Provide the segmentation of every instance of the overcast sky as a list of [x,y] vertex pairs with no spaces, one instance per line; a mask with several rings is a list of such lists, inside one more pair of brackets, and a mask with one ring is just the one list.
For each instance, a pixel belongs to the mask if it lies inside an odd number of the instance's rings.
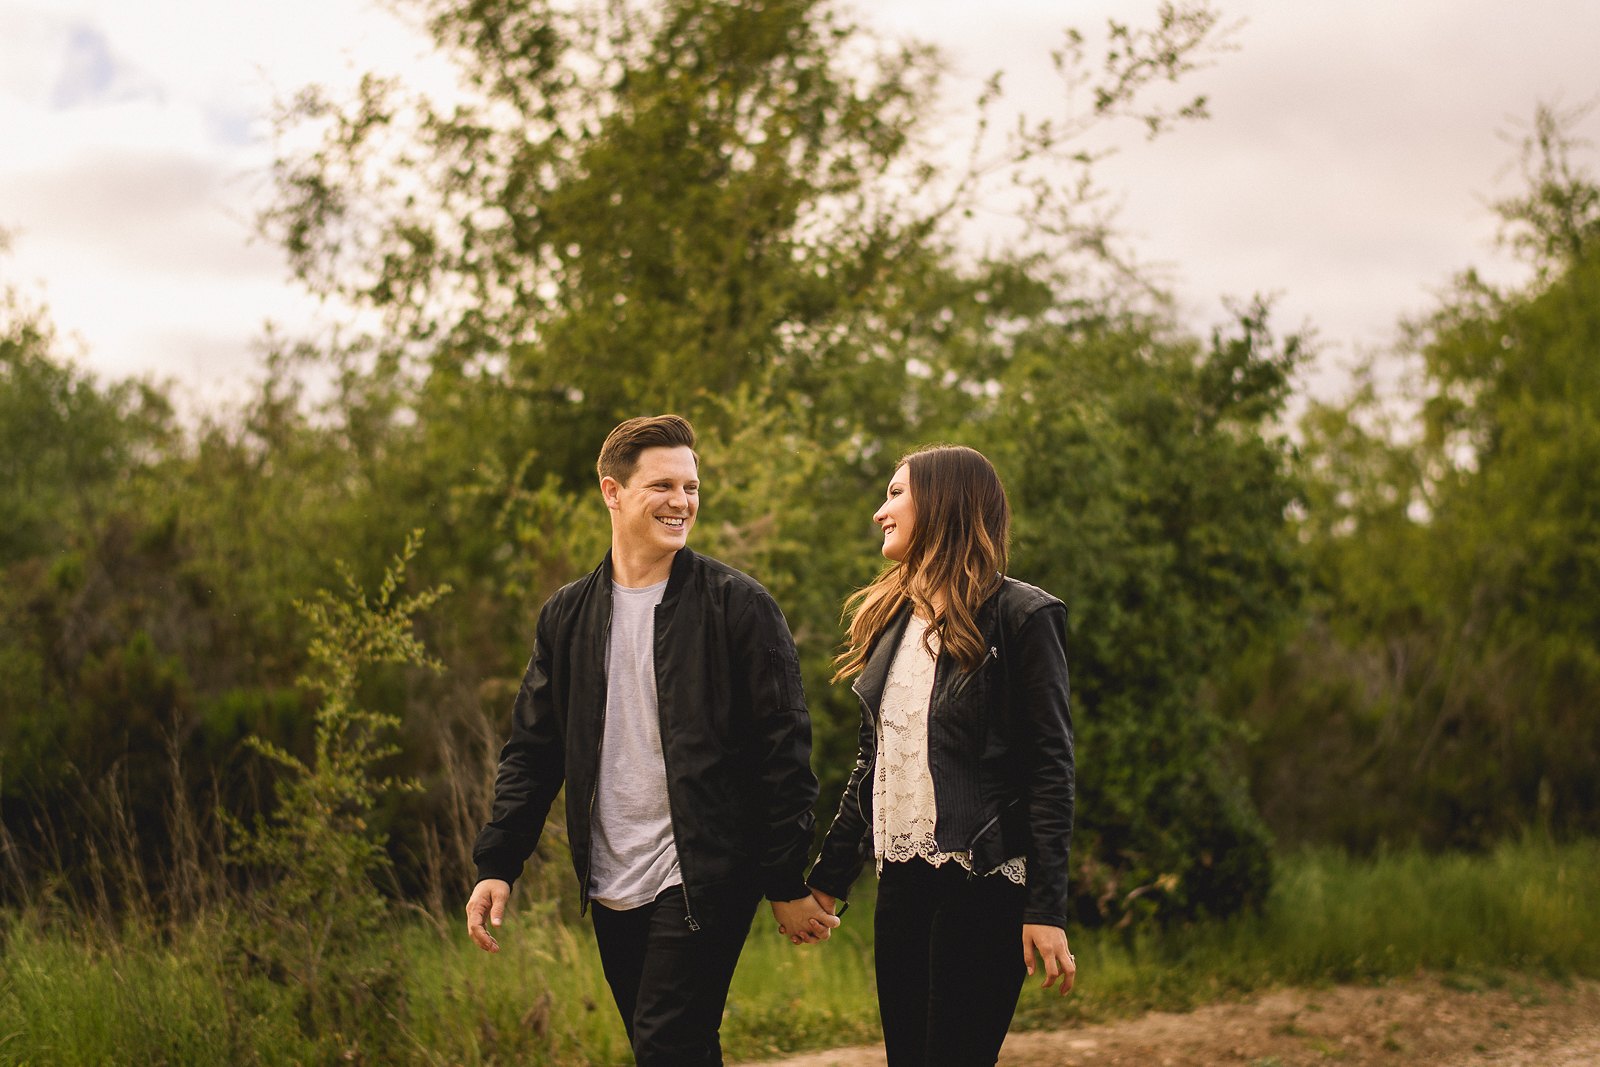
[[[1512,147],[1500,135],[1527,121],[1540,100],[1576,106],[1600,96],[1600,2],[1590,0],[1347,0],[1218,0],[1229,20],[1243,20],[1232,51],[1187,83],[1210,97],[1213,118],[1148,145],[1135,141],[1105,166],[1102,181],[1123,198],[1122,222],[1144,259],[1166,264],[1188,320],[1199,329],[1221,319],[1222,297],[1277,292],[1280,325],[1315,325],[1328,367],[1388,341],[1400,316],[1419,312],[1454,273],[1470,265],[1513,278],[1508,258],[1494,248],[1490,200],[1518,191]],[[277,249],[251,238],[251,219],[266,197],[271,103],[311,80],[344,85],[364,69],[414,69],[419,43],[376,5],[356,0],[0,0],[0,223],[14,238],[0,275],[48,304],[58,326],[80,342],[83,362],[106,376],[151,373],[176,380],[191,400],[238,395],[253,375],[264,323],[273,319],[293,334],[311,322],[316,308],[291,284]],[[981,77],[1003,69],[1011,97],[1025,102],[1056,91],[1046,56],[1067,24],[1096,29],[1108,15],[1139,23],[1155,11],[1155,0],[864,0],[857,7],[889,34],[918,36],[947,48],[953,67],[949,108],[971,98]],[[1600,114],[1591,114],[1580,130],[1600,142]],[[1328,390],[1338,378],[1327,371],[1315,379]]]

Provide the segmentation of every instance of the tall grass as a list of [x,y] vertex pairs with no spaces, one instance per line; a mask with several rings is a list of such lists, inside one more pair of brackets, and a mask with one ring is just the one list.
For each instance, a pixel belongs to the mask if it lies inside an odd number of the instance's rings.
[[[398,1061],[420,1064],[626,1064],[626,1040],[604,981],[589,925],[561,923],[552,903],[525,903],[508,918],[499,955],[485,956],[469,943],[453,918],[443,925],[420,915],[385,929],[373,957],[398,952],[404,961],[402,989],[351,1033],[318,1033],[295,1014],[298,999],[282,978],[239,958],[220,915],[168,929],[132,922],[116,933],[55,908],[10,915],[0,927],[0,1064],[196,1063],[265,1064]],[[1016,1026],[1047,1027],[1155,1008],[1177,1009],[1270,986],[1380,980],[1428,969],[1488,983],[1508,973],[1600,977],[1600,841],[1556,846],[1528,840],[1479,856],[1432,856],[1409,851],[1356,861],[1331,852],[1306,852],[1284,859],[1272,899],[1260,915],[1129,938],[1109,931],[1072,931],[1080,971],[1079,988],[1065,1000],[1032,987],[1024,989]],[[777,935],[763,907],[736,975],[722,1034],[729,1058],[741,1059],[877,1039],[870,938],[869,887],[830,944],[796,948]]]
[[1080,969],[1079,988],[1064,1004],[1024,993],[1019,1009],[1020,1025],[1051,1026],[1071,1018],[1103,1016],[1155,1008],[1179,1009],[1270,986],[1373,981],[1428,970],[1473,976],[1524,972],[1552,977],[1600,977],[1600,840],[1558,845],[1532,839],[1501,845],[1487,855],[1431,854],[1411,849],[1359,860],[1331,850],[1308,850],[1281,859],[1271,899],[1260,914],[1125,938],[1097,930],[1072,937]]

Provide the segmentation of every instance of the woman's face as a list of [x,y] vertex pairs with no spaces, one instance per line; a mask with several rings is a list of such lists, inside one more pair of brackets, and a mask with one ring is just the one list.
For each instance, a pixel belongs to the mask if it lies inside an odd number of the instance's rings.
[[903,561],[909,548],[915,523],[915,514],[912,498],[909,465],[904,463],[893,475],[887,489],[885,501],[873,517],[883,532],[882,555],[895,562]]

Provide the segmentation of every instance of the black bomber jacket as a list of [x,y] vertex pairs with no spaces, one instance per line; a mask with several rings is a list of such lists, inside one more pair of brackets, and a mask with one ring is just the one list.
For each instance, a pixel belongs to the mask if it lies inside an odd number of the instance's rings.
[[[981,608],[976,619],[989,647],[985,661],[973,672],[962,671],[944,650],[937,659],[928,717],[928,760],[935,791],[935,845],[940,851],[966,854],[974,872],[987,872],[1015,856],[1026,857],[1027,900],[1023,922],[1066,926],[1069,854],[1074,812],[1075,767],[1065,644],[1067,609],[1058,598],[1027,584],[1007,577]],[[873,852],[872,805],[879,716],[887,676],[911,613],[908,604],[876,639],[863,670],[852,685],[861,706],[858,758],[808,884],[842,899]]]
[[[806,896],[803,874],[813,831],[817,783],[810,766],[810,727],[792,635],[777,604],[758,582],[735,569],[685,548],[678,550],[655,618],[654,661],[672,828],[693,926],[695,894],[741,883],[756,887],[772,901]],[[551,804],[565,782],[567,834],[585,908],[588,902],[591,825],[606,707],[608,642],[612,610],[612,573],[609,553],[597,570],[557,591],[540,610],[533,653],[515,703],[510,737],[501,751],[491,818],[477,836],[473,854],[479,877],[514,882],[538,841]]]

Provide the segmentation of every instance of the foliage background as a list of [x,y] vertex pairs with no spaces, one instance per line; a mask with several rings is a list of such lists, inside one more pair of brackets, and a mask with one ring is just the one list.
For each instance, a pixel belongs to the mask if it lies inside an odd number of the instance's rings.
[[[293,605],[338,584],[341,559],[362,588],[377,585],[406,530],[427,529],[414,579],[454,591],[414,621],[442,673],[384,665],[362,675],[350,699],[394,713],[394,746],[374,772],[418,787],[378,791],[365,830],[387,856],[368,873],[387,902],[450,915],[471,879],[468,853],[539,603],[597,562],[608,541],[591,459],[609,426],[641,411],[680,410],[700,427],[706,494],[696,545],[758,576],[783,605],[802,651],[826,815],[852,756],[856,708],[827,678],[842,599],[878,566],[869,515],[898,453],[931,440],[963,440],[992,455],[1018,512],[1013,572],[1067,600],[1081,775],[1074,880],[1078,921],[1127,929],[1232,914],[1268,899],[1276,842],[1482,848],[1530,829],[1567,837],[1596,831],[1600,628],[1597,624],[1596,190],[1556,112],[1541,112],[1524,154],[1527,192],[1498,206],[1507,238],[1539,269],[1527,286],[1501,291],[1468,272],[1406,336],[1413,381],[1402,395],[1372,387],[1287,415],[1308,342],[1273,329],[1269,301],[1239,305],[1228,328],[1197,337],[1119,245],[1094,180],[1107,131],[1129,123],[1152,136],[1205,115],[1181,79],[1226,43],[1208,3],[1160,4],[1148,24],[1065,38],[1062,98],[1004,131],[990,127],[998,85],[973,105],[970,151],[935,143],[926,117],[940,68],[931,51],[872,39],[841,5],[802,0],[547,4],[532,0],[402,0],[461,73],[447,101],[371,78],[351,100],[308,89],[287,106],[275,204],[261,226],[341,324],[330,343],[274,338],[268,374],[248,403],[181,425],[160,383],[96,381],[68,360],[44,310],[9,288],[0,308],[0,894],[30,910],[94,900],[108,913],[207,914],[271,875],[225,863],[221,812],[246,822],[279,810],[284,769],[318,751],[318,701],[298,686],[312,633]],[[562,912],[572,895],[558,831],[548,835],[527,885]],[[1016,216],[1018,239],[975,256],[964,239],[976,211]]]

